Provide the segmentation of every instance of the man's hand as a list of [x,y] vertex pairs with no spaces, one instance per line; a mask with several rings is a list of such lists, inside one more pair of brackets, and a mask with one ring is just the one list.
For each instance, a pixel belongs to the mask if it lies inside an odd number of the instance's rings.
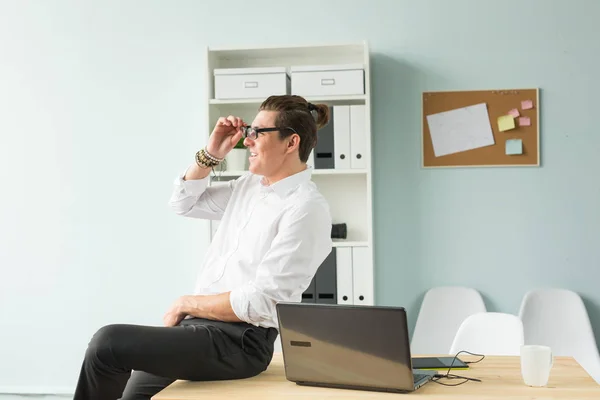
[[216,320],[225,321],[240,322],[240,319],[236,316],[231,307],[229,299],[229,292],[213,295],[188,295],[178,298],[164,316],[163,321],[165,326],[176,326],[188,315],[195,317]]
[[[239,142],[243,135],[242,128],[247,125],[240,117],[230,116],[226,118],[221,117],[217,122],[213,131],[210,136],[205,150],[211,155],[218,158],[224,158],[235,146]],[[212,168],[206,168],[199,166],[195,161],[187,171],[183,179],[187,181],[192,180],[197,180],[206,178],[212,170]]]
[[231,115],[226,118],[222,117],[218,120],[209,138],[207,145],[207,151],[216,158],[224,158],[234,147],[242,137],[242,132],[241,128],[247,124],[240,118]]
[[171,307],[163,317],[163,322],[165,326],[169,327],[176,326],[184,319],[187,314],[184,312],[186,300],[186,296],[182,296],[175,301]]

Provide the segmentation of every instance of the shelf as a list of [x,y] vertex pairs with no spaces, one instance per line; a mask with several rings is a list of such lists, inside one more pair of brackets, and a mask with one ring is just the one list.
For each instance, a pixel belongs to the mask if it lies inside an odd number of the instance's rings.
[[315,175],[355,175],[366,174],[368,170],[364,169],[314,169],[312,174]]
[[[312,175],[358,175],[367,173],[367,169],[313,169]],[[215,171],[216,176],[213,177],[213,179],[220,177],[234,177],[241,176],[249,171]]]
[[[364,89],[345,93],[360,93],[355,95],[301,96],[313,104],[325,104],[332,109],[343,129],[348,130],[350,143],[346,143],[344,152],[349,158],[352,153],[349,145],[353,145],[356,153],[364,154],[360,164],[346,158],[344,163],[320,163],[315,149],[307,164],[311,166],[311,182],[329,206],[331,224],[346,224],[346,239],[332,238],[331,245],[337,253],[335,273],[337,295],[348,297],[343,302],[348,304],[375,305],[372,223],[371,146],[372,131],[370,118],[372,105],[370,72],[371,58],[366,40],[347,43],[318,43],[288,46],[209,47],[206,52],[207,94],[201,105],[206,112],[208,132],[212,131],[214,122],[221,116],[234,115],[251,125],[267,95],[256,93],[246,94],[255,98],[222,99],[216,98],[214,75],[215,69],[236,68],[258,68],[285,67],[289,76],[292,68],[354,64],[363,66]],[[243,169],[227,170],[221,171],[217,168],[227,168],[227,164],[219,165],[210,175],[210,186],[226,185],[243,176],[251,174],[247,165],[238,165]],[[341,106],[362,106],[365,114],[347,115],[349,121],[345,122],[344,111]],[[210,221],[209,242],[213,237],[220,221]],[[315,160],[319,166],[329,165],[328,169],[314,169]],[[322,151],[336,153],[330,142],[327,147],[332,148]],[[328,278],[313,278],[313,285],[319,279],[330,279]],[[314,89],[305,93],[320,93]],[[330,128],[335,124],[332,117]],[[338,114],[333,108],[338,106]],[[293,94],[290,86],[287,91]],[[349,168],[356,165],[362,168]],[[341,164],[348,168],[339,168]]]
[[323,65],[359,63],[367,64],[368,54],[368,49],[365,41],[344,43],[310,44],[291,46],[267,45],[269,46],[235,48],[227,47],[215,48],[209,46],[207,53],[210,67],[219,68],[259,67],[280,66]]
[[[365,104],[366,95],[347,95],[345,96],[305,96],[306,100],[313,103],[324,103],[330,105],[360,105]],[[210,99],[209,103],[212,105],[259,105],[266,99],[262,98],[255,98],[251,99],[228,99],[224,100],[218,99]]]
[[339,247],[355,247],[368,246],[368,242],[366,241],[345,241],[337,239],[334,239],[332,245],[332,246],[336,248]]
[[356,42],[335,42],[319,44],[318,45],[309,43],[286,46],[276,45],[229,47],[211,46],[207,49],[210,53],[219,58],[224,59],[237,59],[242,60],[249,57],[262,58],[284,58],[292,56],[305,56],[309,55],[321,57],[332,56],[349,55],[363,56],[364,51],[365,41],[358,41]]

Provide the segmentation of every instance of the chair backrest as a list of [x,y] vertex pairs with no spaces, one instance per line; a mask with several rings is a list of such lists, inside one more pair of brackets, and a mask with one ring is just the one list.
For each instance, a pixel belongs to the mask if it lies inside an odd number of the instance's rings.
[[411,341],[411,354],[446,354],[452,342],[461,323],[469,316],[473,314],[487,311],[484,302],[478,291],[472,288],[453,286],[431,288],[426,294],[421,305],[416,324]]
[[557,356],[573,356],[597,382],[600,382],[600,356],[588,314],[581,297],[576,293],[566,289],[554,288],[532,290],[526,293],[522,301],[519,314],[524,326],[525,344],[536,344],[549,346],[552,350],[553,354]]
[[524,344],[524,335],[522,322],[517,315],[502,313],[488,312],[471,315],[463,321],[450,348],[450,354],[454,355],[460,351],[468,351],[474,353],[486,355],[519,355],[521,346]]

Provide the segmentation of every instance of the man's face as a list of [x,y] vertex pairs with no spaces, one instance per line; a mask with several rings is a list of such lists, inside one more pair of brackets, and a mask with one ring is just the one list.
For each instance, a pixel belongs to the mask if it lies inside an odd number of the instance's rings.
[[[287,157],[287,152],[288,148],[286,140],[280,140],[278,131],[261,132],[256,139],[245,138],[244,145],[248,147],[250,153],[249,162],[249,169],[252,173],[269,177],[277,175]],[[263,111],[258,113],[251,125],[253,128],[270,128],[275,127],[275,119],[278,113],[277,111]]]

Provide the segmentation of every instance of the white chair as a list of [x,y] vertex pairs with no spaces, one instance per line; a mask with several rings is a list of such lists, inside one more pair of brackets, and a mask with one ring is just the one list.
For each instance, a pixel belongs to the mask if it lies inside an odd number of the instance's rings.
[[453,286],[431,288],[425,295],[419,312],[411,341],[411,354],[446,354],[452,342],[461,323],[469,316],[476,313],[487,311],[484,302],[478,291],[472,288]]
[[597,345],[587,311],[581,297],[573,291],[557,288],[531,290],[525,294],[520,307],[519,315],[523,322],[525,335],[525,344],[533,344],[550,346],[554,356],[573,356],[578,362],[596,382],[600,383],[600,357]]
[[488,312],[484,313],[479,313],[469,316],[461,325],[458,331],[450,349],[450,354],[454,355],[461,351],[466,351],[479,354],[488,355],[519,355],[521,346],[524,344],[524,335],[522,322],[518,316],[510,314],[493,312]]

